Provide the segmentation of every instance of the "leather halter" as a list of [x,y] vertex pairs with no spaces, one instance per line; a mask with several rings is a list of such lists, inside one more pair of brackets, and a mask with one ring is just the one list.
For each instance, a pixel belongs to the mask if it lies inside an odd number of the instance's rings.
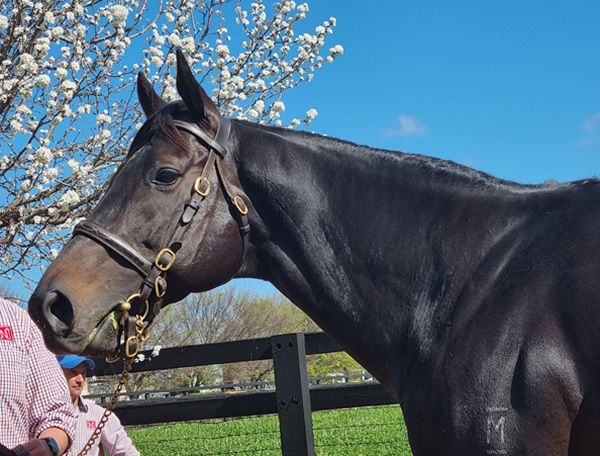
[[[210,182],[207,176],[213,164],[225,198],[239,227],[242,240],[240,264],[243,260],[247,249],[250,230],[247,214],[249,209],[242,195],[233,195],[222,173],[220,161],[227,153],[226,144],[229,136],[231,125],[229,119],[221,118],[215,139],[211,138],[194,123],[177,120],[172,121],[176,127],[191,134],[209,149],[209,155],[200,176],[195,181],[190,199],[185,203],[181,216],[167,246],[158,253],[152,262],[137,251],[131,244],[97,224],[88,220],[81,221],[73,228],[73,236],[82,235],[107,248],[131,265],[142,276],[142,283],[138,291],[122,302],[113,311],[121,311],[122,315],[119,324],[119,341],[116,353],[130,359],[136,355],[141,345],[147,338],[154,319],[160,311],[167,286],[166,275],[173,265],[178,251],[182,245],[183,234],[197,212],[201,203],[209,194],[211,190]],[[98,325],[89,336],[88,344],[96,334]],[[137,307],[132,310],[133,304]]]

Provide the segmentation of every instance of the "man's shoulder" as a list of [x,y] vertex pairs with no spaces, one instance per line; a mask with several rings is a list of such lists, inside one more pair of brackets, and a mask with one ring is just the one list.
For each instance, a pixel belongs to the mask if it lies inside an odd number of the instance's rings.
[[0,299],[0,341],[26,340],[30,335],[33,328],[35,327],[26,310],[20,307],[11,301],[1,298]]
[[21,321],[26,320],[28,317],[29,319],[27,311],[19,306],[13,302],[4,298],[0,297],[0,314],[5,318],[17,321]]

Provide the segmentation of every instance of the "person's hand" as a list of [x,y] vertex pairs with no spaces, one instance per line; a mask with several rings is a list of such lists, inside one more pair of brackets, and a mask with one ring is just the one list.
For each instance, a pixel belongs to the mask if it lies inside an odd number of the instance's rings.
[[52,456],[52,453],[46,441],[42,439],[32,439],[22,445],[32,456]]

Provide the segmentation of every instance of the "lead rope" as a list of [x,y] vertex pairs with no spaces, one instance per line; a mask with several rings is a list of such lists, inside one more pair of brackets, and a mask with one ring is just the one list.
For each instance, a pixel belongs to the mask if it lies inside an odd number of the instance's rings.
[[[137,354],[137,349],[134,355],[123,358],[124,366],[118,383],[98,425],[85,446],[77,456],[85,456],[92,447],[103,429],[110,415],[114,409],[119,395],[123,387],[129,378],[130,373],[134,359],[135,354]],[[136,335],[131,337],[136,339],[136,347],[139,348],[148,338],[149,326],[144,330],[144,322],[147,312],[143,315],[136,315]],[[126,301],[121,304],[123,310],[128,307],[123,305],[129,303],[131,299],[137,297],[137,294],[134,294]],[[115,359],[113,362],[119,360]],[[124,314],[129,310],[127,309]]]

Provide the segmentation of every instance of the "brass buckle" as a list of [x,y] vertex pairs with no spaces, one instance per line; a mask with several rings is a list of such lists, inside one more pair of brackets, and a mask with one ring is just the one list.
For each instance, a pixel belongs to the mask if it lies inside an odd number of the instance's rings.
[[234,205],[235,205],[238,210],[242,215],[246,215],[248,212],[248,208],[244,200],[241,196],[237,195],[236,195],[233,200]]
[[[155,265],[159,270],[164,272],[169,270],[172,266],[175,260],[175,252],[168,248],[163,248],[157,255],[154,263]],[[159,262],[161,258],[165,253],[167,253],[171,255],[171,259],[170,260],[166,266],[162,266]]]
[[167,288],[166,284],[166,280],[164,288],[159,284],[160,279],[162,279],[162,276],[158,276],[155,280],[154,287],[155,294],[158,298],[162,298],[166,293]]
[[210,193],[211,187],[210,182],[207,178],[203,176],[199,176],[196,180],[194,184],[194,189],[200,196],[205,197]]
[[[147,298],[144,303],[145,303],[145,311],[143,315],[140,316],[141,320],[145,320],[149,312],[149,302]],[[139,317],[139,314],[138,315]]]
[[125,354],[127,358],[132,358],[136,356],[139,350],[139,344],[136,343],[135,350],[132,354],[130,348],[130,343],[132,340],[137,341],[137,340],[136,336],[131,336],[126,340],[125,347]]

